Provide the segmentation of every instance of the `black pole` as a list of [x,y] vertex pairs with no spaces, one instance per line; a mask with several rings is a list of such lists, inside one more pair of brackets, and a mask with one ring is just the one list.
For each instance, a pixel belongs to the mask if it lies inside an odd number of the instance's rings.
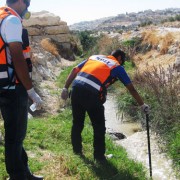
[[150,140],[149,127],[149,116],[150,115],[146,114],[146,121],[147,133],[148,145],[148,149],[149,161],[149,165],[150,177],[152,177],[152,170],[151,157],[151,153],[150,144]]

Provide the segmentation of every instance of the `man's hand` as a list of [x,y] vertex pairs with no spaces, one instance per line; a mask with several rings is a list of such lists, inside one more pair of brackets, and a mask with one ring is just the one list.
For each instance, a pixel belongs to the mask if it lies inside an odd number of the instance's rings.
[[149,114],[150,112],[150,107],[146,104],[144,103],[141,107],[142,112],[146,114]]
[[68,89],[67,88],[63,88],[62,90],[61,97],[63,100],[67,100],[68,96],[69,96],[68,91]]
[[43,102],[40,97],[35,91],[34,88],[30,88],[32,89],[27,90],[28,95],[33,102],[34,103],[36,104],[36,109],[39,110],[41,109]]

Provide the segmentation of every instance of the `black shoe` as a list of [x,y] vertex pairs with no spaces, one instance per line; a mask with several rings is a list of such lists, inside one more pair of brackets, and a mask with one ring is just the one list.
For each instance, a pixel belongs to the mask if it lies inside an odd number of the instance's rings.
[[104,156],[100,156],[102,157],[94,157],[94,160],[98,163],[106,163],[107,161],[106,157]]
[[12,175],[8,178],[6,179],[9,180],[28,180],[25,174],[23,175]]
[[73,153],[76,155],[82,155],[83,154],[82,151],[74,151],[73,149]]
[[43,180],[43,176],[37,176],[33,174],[28,174],[27,176],[27,180]]
[[84,158],[85,157],[83,153],[81,152],[75,152],[74,150],[74,154],[80,156],[82,158]]

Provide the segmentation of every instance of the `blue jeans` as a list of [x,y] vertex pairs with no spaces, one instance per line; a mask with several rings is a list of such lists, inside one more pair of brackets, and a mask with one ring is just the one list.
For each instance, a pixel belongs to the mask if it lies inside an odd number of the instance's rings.
[[28,97],[27,93],[25,89],[22,85],[17,85],[15,90],[10,90],[3,92],[0,93],[0,107],[3,119],[4,119],[5,137],[5,159],[6,169],[8,173],[12,179],[24,180],[26,176],[26,174],[29,170],[28,165],[28,158],[26,153],[23,147],[23,140],[25,139],[27,127],[28,111]]
[[94,136],[94,140],[93,144],[94,148],[94,158],[97,159],[102,159],[104,158],[105,150],[105,133],[106,129],[105,126],[105,122],[104,107],[100,99],[99,94],[94,94],[83,87],[78,87],[74,86],[72,91],[71,100],[72,106],[73,122],[71,134],[71,139],[74,153],[82,153],[82,139],[81,134],[84,127],[85,113],[87,112],[90,118],[93,128]]

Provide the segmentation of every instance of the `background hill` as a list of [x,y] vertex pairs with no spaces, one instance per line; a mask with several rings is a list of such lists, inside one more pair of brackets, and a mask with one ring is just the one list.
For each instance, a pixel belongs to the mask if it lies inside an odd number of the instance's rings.
[[116,16],[103,18],[92,21],[87,21],[76,23],[72,25],[69,26],[70,30],[77,30],[81,31],[86,30],[94,30],[98,31],[102,30],[109,31],[122,29],[123,30],[130,30],[135,29],[140,26],[143,26],[147,24],[153,24],[155,25],[160,24],[166,21],[173,21],[175,17],[179,16],[180,12],[180,8],[167,8],[169,9],[162,10],[158,10],[154,11],[150,10],[141,11],[137,13],[131,12],[133,13],[119,14]]

